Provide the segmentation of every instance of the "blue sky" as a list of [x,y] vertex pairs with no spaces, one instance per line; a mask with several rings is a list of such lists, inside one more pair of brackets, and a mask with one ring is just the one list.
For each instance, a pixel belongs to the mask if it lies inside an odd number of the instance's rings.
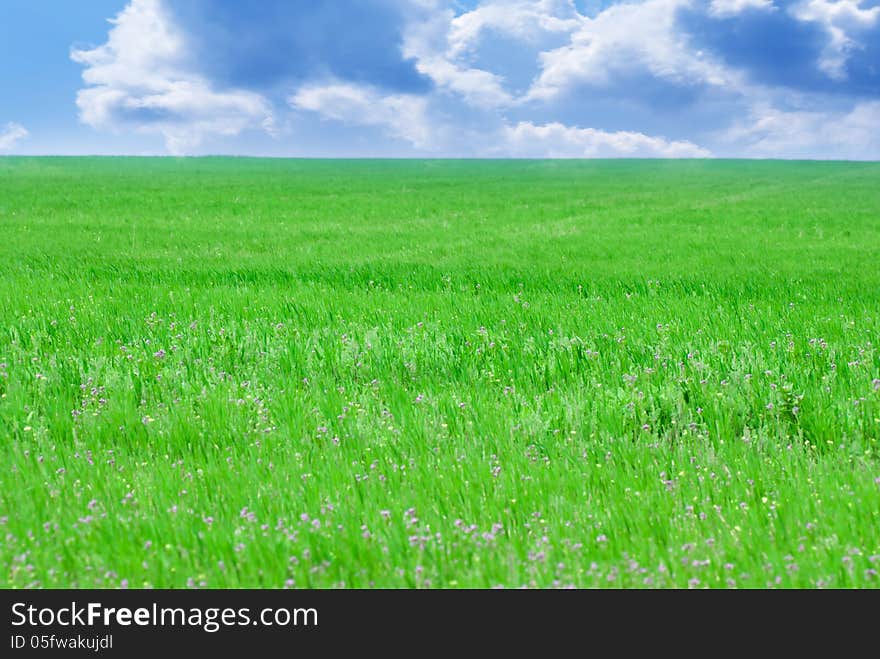
[[484,157],[746,157],[880,159],[880,0],[263,0],[251,3],[229,0],[1,0],[0,15],[0,154],[230,154],[275,156]]

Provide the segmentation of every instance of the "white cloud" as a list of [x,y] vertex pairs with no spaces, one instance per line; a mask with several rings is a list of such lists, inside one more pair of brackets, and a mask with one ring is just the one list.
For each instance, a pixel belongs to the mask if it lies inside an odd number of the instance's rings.
[[570,0],[494,0],[482,4],[476,8],[452,19],[448,35],[448,56],[453,57],[466,53],[478,43],[483,32],[490,30],[518,38],[527,42],[536,42],[549,33],[571,33],[579,27],[584,19],[577,11]]
[[765,105],[753,108],[748,120],[737,123],[722,136],[724,141],[734,144],[747,155],[765,157],[796,158],[809,158],[813,157],[864,160],[877,159],[880,155],[880,101],[858,103],[852,110],[841,112],[817,111],[783,111]]
[[536,125],[530,122],[521,122],[514,126],[505,126],[502,130],[505,154],[517,157],[558,158],[629,157],[699,158],[712,156],[709,151],[687,141],[670,141],[660,137],[648,136],[638,132],[619,131],[609,132],[588,128],[571,127],[558,123]]
[[261,95],[245,90],[216,90],[207,79],[189,70],[187,66],[188,51],[185,38],[163,10],[160,0],[132,0],[114,21],[106,43],[93,49],[72,51],[71,58],[84,66],[83,79],[87,86],[78,93],[77,102],[82,122],[99,129],[133,128],[140,132],[161,134],[165,139],[168,150],[173,153],[184,153],[194,149],[206,135],[235,135],[248,128],[262,128],[271,132],[273,124],[271,108]]
[[775,9],[773,0],[712,0],[709,9],[709,14],[720,17],[726,17],[736,15],[748,9],[772,10]]
[[[633,131],[604,131],[610,107],[621,107],[620,119],[643,116],[628,110],[648,98],[640,84],[650,78],[648,95],[679,94],[682,86],[706,91],[685,112],[691,117],[704,101],[720,122],[750,106],[756,110],[707,145],[715,149],[736,144],[735,154],[767,155],[835,153],[845,157],[878,157],[876,104],[864,103],[847,112],[826,112],[821,99],[807,91],[797,96],[780,87],[749,82],[749,71],[728,65],[711,46],[701,52],[678,15],[685,9],[720,19],[748,11],[772,11],[819,26],[828,37],[818,65],[832,78],[845,78],[848,58],[880,21],[878,0],[623,0],[484,0],[466,3],[455,0],[381,0],[396,3],[403,17],[400,55],[434,83],[430,90],[420,94],[388,91],[359,74],[355,83],[335,69],[312,66],[310,76],[287,87],[289,107],[302,112],[314,112],[327,120],[365,127],[439,155],[706,157],[711,153],[695,143],[642,134],[638,123],[625,125]],[[161,134],[172,153],[191,152],[211,136],[233,136],[250,129],[274,131],[273,107],[258,88],[205,75],[205,62],[196,56],[195,47],[202,47],[199,22],[174,22],[168,0],[131,0],[113,22],[104,45],[72,51],[71,58],[83,65],[84,85],[77,98],[82,121],[98,129]],[[595,128],[581,128],[551,122],[574,114]],[[658,106],[656,125],[686,122]],[[0,135],[0,150],[21,137],[8,129]],[[794,103],[812,110],[787,112],[774,109]],[[589,95],[612,102],[591,104]],[[287,112],[278,102],[281,126]]]
[[820,23],[828,33],[829,41],[819,58],[819,68],[832,79],[841,80],[846,78],[846,65],[849,54],[853,49],[861,47],[855,36],[859,31],[873,27],[880,19],[880,5],[862,8],[863,0],[805,0],[792,8],[791,12],[794,17],[802,21]]
[[610,84],[617,73],[642,72],[675,84],[705,84],[728,88],[739,84],[738,76],[702,52],[692,50],[684,36],[677,31],[676,14],[680,9],[694,5],[693,0],[646,0],[612,5],[591,19],[585,19],[568,44],[540,55],[542,70],[528,94],[529,98],[548,100],[569,89],[581,84],[601,86]]
[[8,122],[0,131],[0,151],[7,151],[13,149],[17,143],[28,136],[29,132],[21,125],[13,122]]
[[429,148],[433,142],[433,132],[427,114],[427,99],[418,95],[404,94],[383,95],[371,87],[348,83],[334,83],[322,85],[303,85],[287,100],[292,107],[319,113],[322,117],[350,124],[380,127],[390,136],[408,141],[418,148]]
[[472,60],[478,51],[484,37],[489,33],[499,34],[521,42],[523,48],[534,53],[536,71],[538,66],[538,55],[542,47],[546,47],[547,39],[565,37],[577,29],[585,19],[577,10],[572,0],[485,0],[476,7],[457,16],[451,9],[442,9],[435,3],[430,4],[431,11],[418,15],[410,21],[404,33],[403,56],[414,60],[417,70],[430,78],[442,90],[458,95],[471,105],[484,109],[508,107],[521,101],[505,87],[506,81],[504,77],[486,69],[473,66]]
[[441,88],[449,90],[461,96],[467,102],[477,107],[490,108],[505,106],[513,103],[513,97],[503,88],[503,78],[490,72],[480,69],[459,66],[442,56],[420,56],[416,61],[416,69],[421,73],[431,78],[433,82]]
[[423,75],[427,76],[441,89],[459,95],[472,105],[484,108],[491,108],[510,104],[513,99],[503,88],[503,78],[488,71],[472,67],[449,54],[448,34],[455,14],[450,10],[441,10],[434,8],[434,10],[417,14],[408,24],[403,32],[402,57],[414,60],[415,68]]

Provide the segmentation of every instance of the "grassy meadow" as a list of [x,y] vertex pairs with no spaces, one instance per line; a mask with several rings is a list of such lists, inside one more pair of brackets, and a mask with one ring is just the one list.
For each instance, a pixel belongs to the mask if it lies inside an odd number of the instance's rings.
[[880,163],[721,161],[337,161],[228,159],[2,158],[0,176],[0,587],[105,587],[719,587],[878,587],[880,579]]

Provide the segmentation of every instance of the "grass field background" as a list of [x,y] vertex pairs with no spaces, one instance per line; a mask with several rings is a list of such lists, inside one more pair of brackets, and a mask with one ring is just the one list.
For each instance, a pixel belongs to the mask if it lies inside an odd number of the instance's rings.
[[4,158],[0,167],[0,585],[7,587],[839,587],[880,586],[880,163],[705,161],[326,161],[227,159]]

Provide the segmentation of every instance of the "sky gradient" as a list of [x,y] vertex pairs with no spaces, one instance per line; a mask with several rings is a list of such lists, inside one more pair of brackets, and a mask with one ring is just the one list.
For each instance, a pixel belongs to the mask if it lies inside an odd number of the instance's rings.
[[880,0],[335,0],[331,1],[269,0],[249,4],[236,0],[1,0],[0,15],[0,154],[222,154],[311,157],[718,157],[880,159]]

